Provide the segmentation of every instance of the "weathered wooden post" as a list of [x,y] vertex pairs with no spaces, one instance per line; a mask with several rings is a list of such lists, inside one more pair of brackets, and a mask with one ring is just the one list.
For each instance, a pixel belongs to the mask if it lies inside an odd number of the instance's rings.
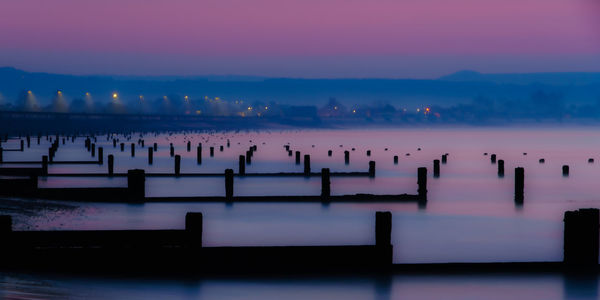
[[125,144],[124,143],[120,143],[120,151],[123,152],[124,152]]
[[210,149],[210,157],[214,157],[214,147],[211,146]]
[[366,153],[367,156],[371,156],[371,150],[367,150]]
[[103,155],[103,147],[98,147],[98,163],[102,165],[104,160]]
[[399,159],[397,155],[396,154],[393,158],[393,162],[394,164],[398,164],[398,161]]
[[95,157],[96,151],[96,147],[95,143],[92,143],[91,146],[91,156],[94,157]]
[[293,156],[293,151],[292,150],[288,150],[288,155],[289,157]]
[[30,148],[31,140],[29,133],[26,138],[27,144],[27,148]]
[[515,201],[518,203],[523,203],[524,197],[524,168],[520,167],[516,167],[518,168],[515,168]]
[[190,152],[191,150],[191,141],[188,141],[187,144],[187,152]]
[[53,147],[49,147],[48,149],[48,153],[49,161],[52,162],[53,162],[54,155],[55,153],[54,154],[54,149]]
[[174,147],[172,143],[170,145],[170,156],[173,157],[174,157],[175,153]]
[[153,150],[156,152],[158,150],[158,146],[157,143],[153,143]]
[[296,151],[295,154],[295,162],[296,164],[300,164],[300,158],[301,160],[300,155],[301,155],[300,151]]
[[180,171],[181,157],[180,155],[175,155],[174,164],[174,168],[175,176],[179,176],[180,175]]
[[225,172],[225,179],[226,199],[228,200],[232,200],[233,198],[234,177],[234,174],[233,169],[226,169]]
[[369,161],[369,170],[368,168],[369,177],[373,178],[374,176],[375,178],[376,166],[375,161]]
[[222,145],[220,145],[219,150],[221,152],[225,151],[224,150],[224,146]]
[[322,184],[321,193],[321,197],[325,198],[329,198],[331,194],[330,183],[330,169],[328,168],[322,168],[321,173]]
[[42,175],[48,175],[48,156],[42,156]]
[[129,201],[139,202],[143,202],[145,198],[145,171],[140,169],[135,169],[133,170],[128,170],[127,174],[128,190]]
[[539,159],[539,163],[541,164],[545,163],[545,159],[544,158],[540,158],[542,159]]
[[446,164],[447,162],[447,158],[448,154],[443,154],[441,158],[441,162],[442,164]]
[[498,168],[497,172],[499,177],[503,177],[505,172],[504,164],[504,160],[498,160]]
[[495,164],[496,162],[496,154],[491,154],[491,155],[490,159],[492,164]]
[[309,177],[311,169],[310,162],[310,155],[306,154],[304,156],[304,175]]
[[251,164],[252,152],[253,151],[247,150],[246,153],[245,157],[246,159],[246,164],[249,164],[247,165]]
[[203,216],[201,212],[187,212],[185,218],[185,230],[188,236],[188,241],[191,248],[202,248],[203,220]]
[[440,175],[440,160],[437,160],[437,159],[433,161],[433,176],[435,177],[439,177]]
[[3,163],[3,149],[4,148],[0,147],[0,163]]
[[567,165],[563,165],[562,168],[562,175],[566,177],[567,176],[569,176],[569,166]]
[[20,151],[24,151],[24,140],[20,140]]
[[427,168],[423,167],[419,167],[418,170],[418,182],[417,180],[418,188],[418,196],[421,201],[426,201],[427,199]]
[[593,158],[589,158],[588,161],[588,163],[594,163],[594,159]]
[[240,175],[244,175],[245,173],[245,167],[246,159],[244,155],[240,155],[239,158],[238,172]]
[[346,150],[345,152],[344,150],[344,154],[345,164],[349,164],[350,160],[350,152]]
[[332,150],[328,150],[328,156],[331,157],[332,155]]
[[114,172],[114,156],[111,154],[112,155],[108,155],[107,159],[108,169],[108,174],[109,176],[113,176]]
[[135,143],[131,143],[131,157],[135,157]]
[[113,139],[113,148],[117,148],[116,147],[117,142],[116,139]]
[[152,147],[148,147],[148,164],[151,165],[153,164],[153,155],[154,151]]
[[570,266],[598,268],[599,246],[599,210],[594,208],[580,209],[576,211],[568,211],[564,213],[564,262]]
[[384,212],[378,211],[376,213],[375,232],[376,240],[375,245],[378,251],[377,257],[375,258],[378,266],[383,267],[391,267],[393,260],[393,247],[391,243],[392,221],[392,216],[391,212]]

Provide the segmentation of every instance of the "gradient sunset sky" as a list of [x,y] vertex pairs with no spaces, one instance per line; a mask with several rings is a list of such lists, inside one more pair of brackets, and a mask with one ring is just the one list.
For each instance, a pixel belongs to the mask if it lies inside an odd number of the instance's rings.
[[464,69],[470,69],[490,73],[527,72],[600,71],[600,0],[101,0],[0,0],[0,66],[12,66],[30,71],[83,74],[158,75],[190,75],[225,74],[288,77],[397,77],[431,78]]

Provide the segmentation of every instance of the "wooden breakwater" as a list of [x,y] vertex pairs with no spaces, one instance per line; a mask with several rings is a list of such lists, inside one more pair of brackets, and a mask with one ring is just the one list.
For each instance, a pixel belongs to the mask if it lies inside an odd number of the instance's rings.
[[202,244],[203,226],[203,217],[201,213],[187,213],[184,230],[95,230],[73,231],[13,231],[11,216],[0,216],[0,236],[2,240],[0,268],[7,269],[37,269],[69,271],[128,273],[145,273],[179,272],[189,274],[222,273],[304,272],[386,270],[392,266],[393,247],[391,241],[392,216],[390,212],[377,212],[375,223],[375,245],[311,246],[266,246],[244,247],[207,247]]

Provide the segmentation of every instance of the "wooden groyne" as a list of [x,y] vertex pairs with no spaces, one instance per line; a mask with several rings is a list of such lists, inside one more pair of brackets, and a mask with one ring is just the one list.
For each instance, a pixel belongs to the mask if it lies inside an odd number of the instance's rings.
[[377,212],[375,226],[376,241],[374,245],[310,246],[267,246],[245,247],[207,247],[202,244],[203,222],[201,213],[187,213],[184,230],[95,230],[73,231],[13,231],[11,216],[0,216],[0,237],[2,241],[0,265],[2,269],[36,269],[70,271],[127,273],[131,272],[157,274],[165,272],[179,272],[189,274],[222,273],[304,272],[341,271],[358,272],[368,270],[378,270],[383,271],[391,268],[393,259],[393,247],[391,241],[392,216],[390,212]]

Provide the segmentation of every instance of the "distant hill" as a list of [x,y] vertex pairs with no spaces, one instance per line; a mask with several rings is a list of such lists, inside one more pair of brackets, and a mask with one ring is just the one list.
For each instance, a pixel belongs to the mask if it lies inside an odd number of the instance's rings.
[[108,103],[113,92],[118,92],[123,101],[136,101],[141,94],[147,99],[161,98],[165,95],[189,95],[192,99],[205,97],[220,97],[226,100],[243,100],[251,103],[256,101],[300,105],[322,105],[331,97],[337,98],[340,102],[350,104],[371,103],[389,103],[399,107],[418,107],[426,105],[439,105],[444,106],[472,102],[478,95],[491,99],[527,99],[537,91],[560,93],[567,103],[593,103],[600,99],[600,73],[544,73],[522,74],[483,74],[472,71],[463,71],[432,80],[398,79],[307,79],[271,78],[243,76],[82,76],[28,72],[8,67],[0,68],[0,97],[6,102],[14,102],[23,91],[31,90],[41,104],[49,104],[57,90],[61,90],[68,102],[81,97],[90,92],[95,102]]

